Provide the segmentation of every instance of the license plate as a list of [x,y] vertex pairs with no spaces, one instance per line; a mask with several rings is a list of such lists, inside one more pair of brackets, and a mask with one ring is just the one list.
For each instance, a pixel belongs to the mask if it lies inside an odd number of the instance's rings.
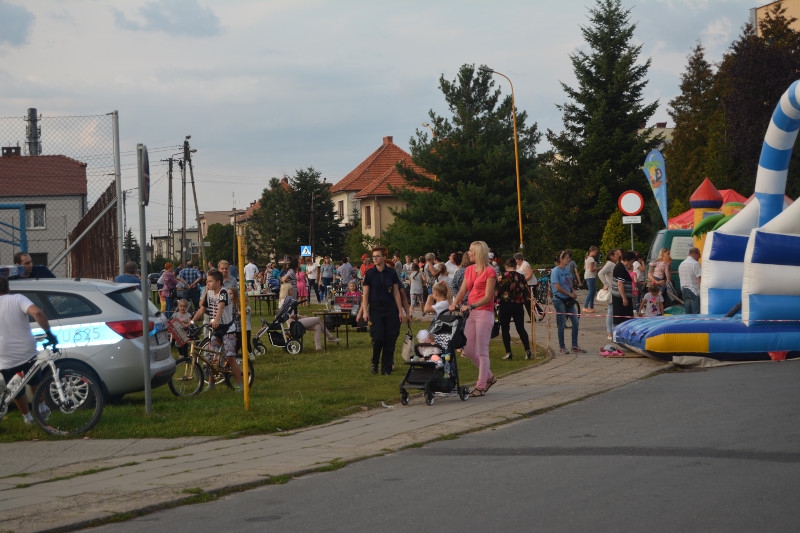
[[164,344],[168,342],[168,336],[167,332],[162,330],[156,333],[156,337],[157,343],[158,345]]

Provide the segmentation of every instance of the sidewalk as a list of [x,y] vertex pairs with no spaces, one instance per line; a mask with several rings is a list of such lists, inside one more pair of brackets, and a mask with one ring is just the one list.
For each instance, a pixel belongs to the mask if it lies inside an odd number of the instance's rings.
[[[76,527],[120,513],[141,512],[196,497],[197,493],[255,486],[268,482],[273,476],[292,475],[363,458],[390,453],[416,443],[424,443],[448,434],[458,434],[512,421],[635,381],[669,368],[669,364],[644,358],[602,358],[597,353],[607,342],[604,322],[605,307],[598,306],[599,315],[581,317],[579,342],[589,353],[558,355],[554,316],[549,325],[549,346],[556,355],[522,371],[502,377],[486,397],[462,401],[456,397],[439,398],[429,407],[420,396],[413,396],[408,406],[401,406],[399,397],[386,402],[390,407],[363,412],[324,425],[291,432],[234,439],[204,438],[121,440],[78,440],[0,444],[0,522],[3,530],[21,532]],[[538,346],[546,345],[548,318],[536,327]],[[501,373],[502,361],[492,360],[492,367]],[[524,356],[523,350],[515,346],[515,357]],[[567,345],[572,331],[566,329]]]

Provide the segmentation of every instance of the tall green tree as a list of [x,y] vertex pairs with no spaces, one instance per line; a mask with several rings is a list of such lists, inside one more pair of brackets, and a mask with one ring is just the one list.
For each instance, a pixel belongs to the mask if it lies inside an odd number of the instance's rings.
[[[414,255],[429,252],[436,252],[446,255],[450,250],[465,249],[472,240],[483,240],[496,250],[516,250],[519,246],[517,196],[511,96],[502,97],[491,72],[465,63],[453,81],[440,77],[439,84],[451,116],[447,117],[428,111],[435,135],[418,131],[409,142],[413,162],[427,172],[422,174],[409,165],[398,163],[398,169],[408,185],[393,192],[409,206],[396,214],[396,219],[381,238],[393,248]],[[519,138],[519,155],[524,213],[531,213],[535,207],[529,183],[537,162],[535,148],[540,139],[536,124],[526,127],[527,113],[517,110],[516,121]],[[535,242],[534,236],[528,234],[529,242]]]
[[570,56],[577,82],[576,88],[561,83],[569,101],[556,107],[562,111],[564,130],[559,133],[548,130],[547,135],[554,152],[552,159],[553,179],[541,181],[544,219],[553,222],[547,226],[547,238],[552,243],[585,249],[600,242],[607,219],[616,211],[619,195],[627,189],[637,190],[646,197],[653,197],[641,170],[645,155],[661,143],[661,138],[654,138],[652,128],[641,129],[653,115],[659,102],[644,104],[643,94],[651,61],[639,62],[641,47],[632,44],[636,25],[630,21],[630,10],[623,9],[620,0],[598,0],[589,11],[590,25],[580,28],[590,50],[576,52]]
[[680,94],[669,102],[668,112],[675,123],[672,142],[667,145],[664,150],[668,179],[669,206],[676,199],[682,199],[688,202],[691,195],[708,175],[712,168],[709,164],[709,136],[713,129],[715,114],[719,106],[719,96],[714,83],[714,73],[710,64],[706,59],[703,46],[698,42],[689,57],[685,72],[681,75]]
[[221,224],[218,223],[208,226],[208,234],[205,240],[209,241],[210,245],[206,252],[207,260],[212,262],[216,265],[218,261],[224,259],[235,263],[237,262],[233,256],[235,238],[233,225],[227,224]]
[[123,253],[125,261],[135,261],[138,265],[141,257],[140,248],[131,228],[128,228],[123,239]]
[[[789,27],[797,19],[786,16],[786,10],[777,2],[768,11],[764,19],[760,22],[758,36],[751,25],[745,26],[741,36],[733,43],[721,62],[718,72],[718,81],[721,98],[720,112],[724,113],[724,134],[729,156],[733,162],[731,173],[727,184],[716,184],[718,188],[731,187],[745,195],[752,193],[763,141],[772,113],[780,98],[792,82],[800,78],[800,33]],[[797,163],[799,156],[795,151],[787,182],[787,194],[794,198],[800,193],[800,167]]]
[[260,257],[274,256],[278,257],[299,255],[301,245],[312,245],[314,255],[327,255],[340,253],[344,239],[345,229],[340,226],[340,219],[337,215],[330,197],[329,185],[323,180],[320,172],[310,168],[297,170],[293,177],[280,180],[272,177],[268,188],[264,189],[259,207],[253,214],[250,224],[254,233],[258,235]]

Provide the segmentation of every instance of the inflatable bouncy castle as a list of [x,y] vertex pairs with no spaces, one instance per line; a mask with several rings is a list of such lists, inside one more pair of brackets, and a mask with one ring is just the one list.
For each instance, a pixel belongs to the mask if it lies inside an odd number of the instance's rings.
[[667,360],[679,355],[700,356],[725,361],[762,360],[800,357],[800,201],[784,209],[784,196],[789,162],[800,125],[800,79],[784,93],[774,112],[764,140],[756,178],[755,197],[734,217],[718,229],[707,234],[702,256],[701,299],[701,315],[633,319],[617,326],[614,331],[615,342],[640,353]]

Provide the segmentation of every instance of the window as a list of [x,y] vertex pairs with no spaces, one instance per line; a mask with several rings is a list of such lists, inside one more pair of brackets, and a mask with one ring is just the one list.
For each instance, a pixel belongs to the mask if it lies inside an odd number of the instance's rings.
[[364,228],[371,228],[372,224],[371,217],[371,206],[364,206]]
[[26,229],[45,229],[46,225],[45,209],[45,205],[26,205]]
[[345,201],[342,200],[338,201],[338,213],[339,217],[343,219],[345,217],[344,208],[344,202]]
[[78,295],[66,293],[44,293],[32,291],[22,291],[33,303],[42,309],[49,320],[97,315],[101,313],[100,309],[90,301]]

